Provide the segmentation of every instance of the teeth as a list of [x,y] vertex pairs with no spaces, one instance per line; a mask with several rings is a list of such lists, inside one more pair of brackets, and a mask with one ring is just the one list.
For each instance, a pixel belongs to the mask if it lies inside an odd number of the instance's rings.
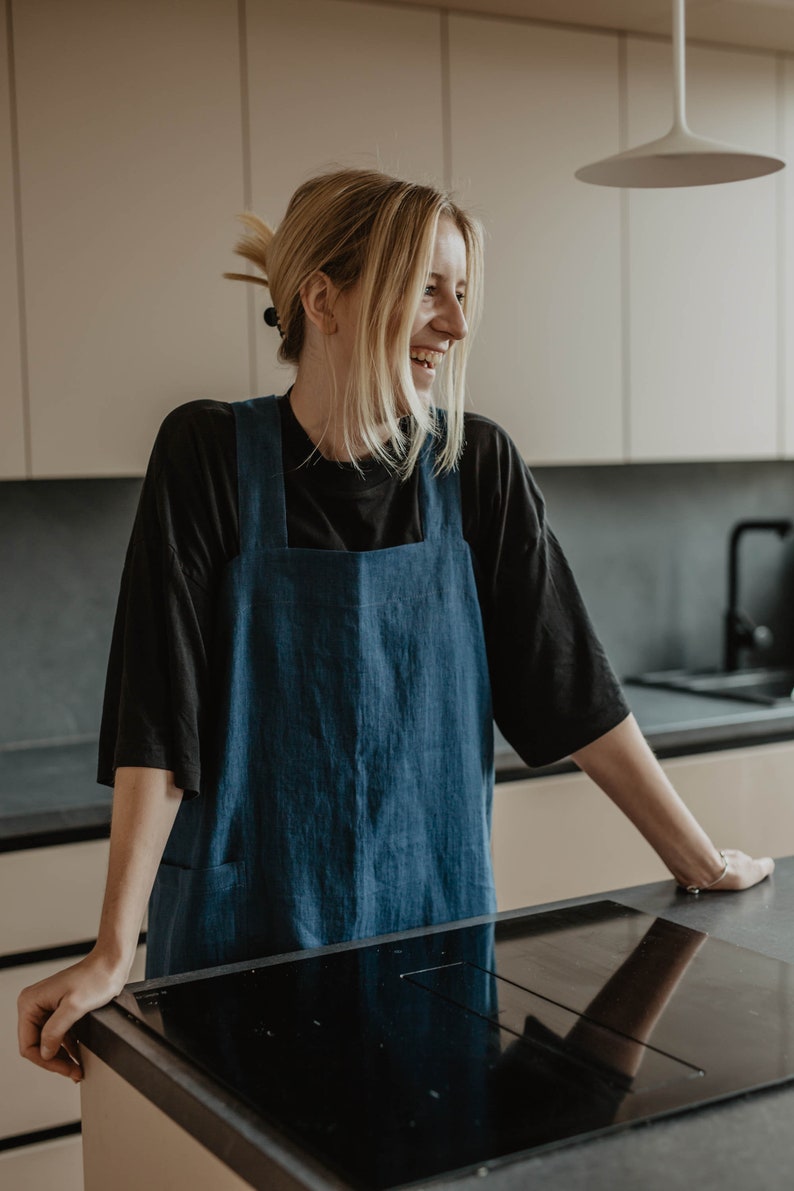
[[423,363],[432,368],[436,367],[442,361],[443,353],[439,352],[421,349],[411,350],[410,355],[411,359]]

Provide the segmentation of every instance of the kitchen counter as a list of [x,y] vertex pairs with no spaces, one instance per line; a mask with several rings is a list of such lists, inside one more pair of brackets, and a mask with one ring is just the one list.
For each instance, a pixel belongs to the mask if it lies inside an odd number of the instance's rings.
[[[624,691],[628,704],[657,756],[663,758],[794,739],[794,704],[774,707],[728,699],[627,684]],[[567,759],[546,767],[532,769],[526,766],[505,740],[497,734],[496,757],[497,781],[524,779],[577,770],[575,765]]]
[[[112,790],[96,783],[96,740],[81,741],[36,747],[0,749],[0,851],[102,837],[109,831]],[[651,688],[626,685],[627,700],[656,754],[663,758],[794,738],[794,706],[772,707]],[[575,771],[574,764],[566,759],[548,767],[530,769],[497,733],[496,754],[496,779],[500,782]]]
[[[726,1188],[761,1187],[768,1191],[791,1186],[791,1120],[794,1109],[794,1084],[785,1084],[565,1146],[458,1177],[442,1177],[431,1184],[464,1189],[487,1186],[499,1191],[517,1191],[534,1186],[550,1191],[604,1191],[640,1187],[647,1191],[722,1191]],[[308,1182],[272,1182],[261,1170],[278,1153],[296,1176],[295,1151],[250,1111],[113,1004],[88,1016],[79,1026],[80,1042],[160,1109],[254,1186],[340,1186],[309,1168]],[[774,878],[743,894],[714,894],[693,898],[679,892],[667,881],[559,903],[543,910],[591,903],[607,897],[623,905],[794,964],[794,932],[790,931],[794,902],[794,857],[779,862]],[[358,948],[363,944],[349,944],[303,954],[302,958]],[[494,916],[494,921],[515,918],[515,913]],[[406,932],[403,940],[424,932]]]

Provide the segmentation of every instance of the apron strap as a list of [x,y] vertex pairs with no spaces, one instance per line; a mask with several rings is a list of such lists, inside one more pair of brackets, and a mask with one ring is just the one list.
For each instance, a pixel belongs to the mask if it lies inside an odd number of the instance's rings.
[[[418,462],[419,476],[419,498],[424,540],[438,542],[446,538],[462,539],[462,527],[460,481],[459,470],[434,477],[433,471],[436,460],[436,440],[429,437],[425,442]],[[444,436],[446,432],[446,421],[445,410],[436,410]]]
[[[287,548],[288,544],[282,450],[281,419],[277,397],[271,396],[232,403],[236,427],[240,545],[244,550]],[[424,541],[438,542],[445,538],[462,539],[460,480],[458,471],[439,476],[433,476],[436,454],[436,440],[427,438],[418,461],[420,508]],[[446,427],[444,411],[437,411],[445,432]]]
[[269,396],[231,404],[235,415],[238,482],[239,531],[242,550],[284,548],[288,546],[282,450],[281,421],[277,397]]

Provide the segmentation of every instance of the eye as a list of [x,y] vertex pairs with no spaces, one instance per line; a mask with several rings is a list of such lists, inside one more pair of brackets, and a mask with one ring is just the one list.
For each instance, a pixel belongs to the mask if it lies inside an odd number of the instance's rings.
[[465,300],[465,294],[460,292],[456,294],[457,302],[463,307]]
[[433,284],[429,284],[425,286],[424,292],[424,296],[429,297],[434,296],[437,291],[437,287]]

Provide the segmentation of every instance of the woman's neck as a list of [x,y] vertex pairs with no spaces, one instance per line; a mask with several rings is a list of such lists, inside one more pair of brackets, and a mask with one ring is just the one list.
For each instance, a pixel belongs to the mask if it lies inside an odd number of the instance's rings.
[[[289,399],[293,414],[321,455],[327,459],[348,462],[371,457],[371,453],[362,443],[359,450],[350,450],[345,442],[341,409],[344,398],[344,388],[341,384],[336,395],[333,390],[325,360],[319,368],[306,367],[302,361]],[[384,432],[384,442],[387,436]]]

